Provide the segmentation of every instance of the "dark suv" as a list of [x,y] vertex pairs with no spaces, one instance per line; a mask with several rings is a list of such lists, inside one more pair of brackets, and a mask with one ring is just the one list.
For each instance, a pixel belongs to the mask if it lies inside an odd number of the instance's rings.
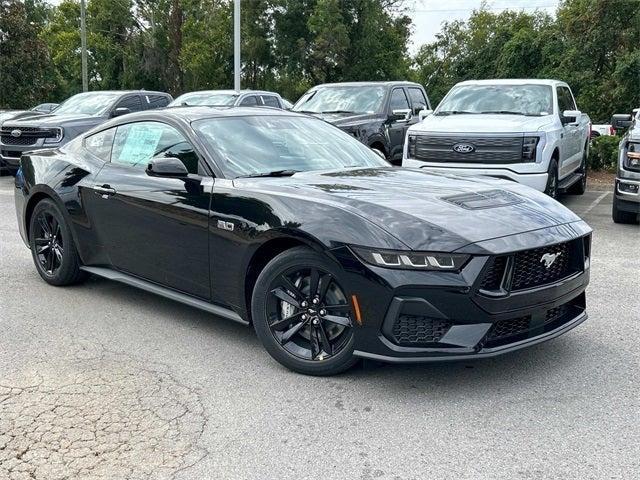
[[294,111],[316,115],[351,134],[363,143],[380,152],[393,164],[401,164],[405,136],[408,128],[419,121],[419,111],[431,109],[427,94],[420,84],[410,82],[391,81],[387,82],[358,82],[327,84],[315,86],[305,93],[296,103],[293,108]]
[[78,94],[69,98],[49,115],[41,115],[20,120],[6,120],[0,127],[0,169],[4,168],[13,173],[18,169],[20,158],[23,152],[47,148],[56,148],[66,143],[80,134],[114,117],[137,111],[153,109],[167,106],[172,100],[171,95],[162,92],[146,91],[95,91]]

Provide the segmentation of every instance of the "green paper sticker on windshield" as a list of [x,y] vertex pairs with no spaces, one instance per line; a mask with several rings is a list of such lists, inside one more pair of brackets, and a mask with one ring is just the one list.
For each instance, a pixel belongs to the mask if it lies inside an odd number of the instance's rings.
[[145,123],[130,125],[124,145],[118,157],[121,162],[135,165],[150,160],[154,155],[163,132],[163,126]]

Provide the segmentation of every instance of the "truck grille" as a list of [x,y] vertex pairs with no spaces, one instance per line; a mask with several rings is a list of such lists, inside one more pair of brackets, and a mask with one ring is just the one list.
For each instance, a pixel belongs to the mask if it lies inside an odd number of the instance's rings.
[[[522,162],[523,136],[502,136],[480,137],[425,135],[417,135],[413,138],[416,145],[410,145],[409,154],[411,158],[428,162],[509,164]],[[474,150],[467,153],[456,152],[453,147],[458,144],[467,144],[473,146]]]
[[[43,138],[52,138],[58,135],[58,129],[54,128],[50,129],[46,128],[30,127],[13,127],[5,124],[0,130],[0,142],[5,145],[33,145],[37,143],[38,139]],[[15,131],[19,131],[21,135],[15,136],[11,134]]]
[[[572,241],[519,252],[509,255],[497,256],[490,260],[480,283],[480,290],[495,291],[503,290],[518,291],[554,283],[582,271],[584,263],[584,251],[581,247],[582,239]],[[508,265],[512,266],[510,275],[505,275]]]

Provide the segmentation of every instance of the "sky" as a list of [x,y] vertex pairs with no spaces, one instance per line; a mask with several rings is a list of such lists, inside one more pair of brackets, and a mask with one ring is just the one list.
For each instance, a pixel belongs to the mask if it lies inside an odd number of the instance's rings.
[[[413,27],[412,44],[410,48],[410,53],[416,53],[421,45],[433,41],[443,22],[468,19],[474,9],[478,9],[482,5],[482,0],[407,0],[408,14],[413,19]],[[560,0],[487,0],[486,9],[498,13],[506,9],[530,12],[537,10],[545,11],[550,14],[554,14]]]

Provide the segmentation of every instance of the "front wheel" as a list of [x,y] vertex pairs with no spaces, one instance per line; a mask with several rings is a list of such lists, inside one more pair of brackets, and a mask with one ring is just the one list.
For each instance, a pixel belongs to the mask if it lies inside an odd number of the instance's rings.
[[547,182],[544,193],[552,198],[557,199],[558,197],[558,164],[556,159],[552,159],[548,171],[548,177]]
[[358,361],[353,355],[354,345],[354,331],[350,303],[343,282],[343,273],[340,267],[322,255],[306,247],[296,247],[280,254],[270,261],[258,277],[252,297],[252,320],[259,339],[273,358],[286,367],[300,373],[312,375],[332,375],[345,371]]

